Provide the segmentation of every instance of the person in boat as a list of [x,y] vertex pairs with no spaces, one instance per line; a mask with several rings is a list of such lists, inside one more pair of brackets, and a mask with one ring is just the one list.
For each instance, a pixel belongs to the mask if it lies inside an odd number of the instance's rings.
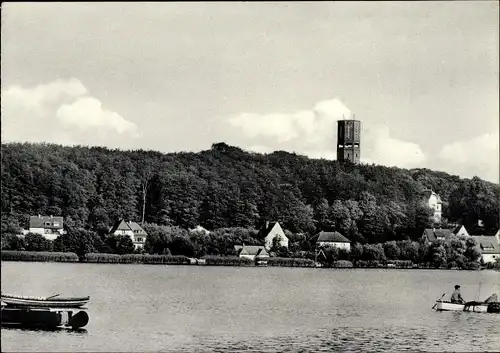
[[450,302],[453,303],[464,304],[465,302],[465,301],[462,297],[460,291],[460,285],[455,285],[455,289],[452,294],[451,297]]

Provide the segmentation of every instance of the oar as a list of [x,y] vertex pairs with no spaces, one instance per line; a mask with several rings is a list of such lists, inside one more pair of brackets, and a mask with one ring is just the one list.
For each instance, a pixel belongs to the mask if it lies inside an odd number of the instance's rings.
[[441,300],[446,294],[447,293],[443,293],[443,295],[439,298],[431,309],[434,309],[437,304],[437,301]]
[[44,298],[47,300],[58,296],[61,294],[55,294],[57,295],[53,295],[49,297]]

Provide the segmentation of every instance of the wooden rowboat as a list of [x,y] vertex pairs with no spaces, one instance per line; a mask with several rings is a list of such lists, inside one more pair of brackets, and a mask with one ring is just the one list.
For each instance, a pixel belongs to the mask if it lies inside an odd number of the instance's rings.
[[479,312],[484,313],[488,312],[488,303],[469,303],[465,304],[453,303],[445,301],[436,301],[436,311],[460,311]]
[[55,296],[49,297],[37,297],[21,296],[7,295],[1,294],[1,300],[6,306],[13,307],[40,307],[63,308],[78,308],[88,303],[90,296],[82,297],[59,297]]
[[66,328],[79,329],[87,325],[89,318],[88,314],[83,310],[79,309],[65,308],[21,307],[4,306],[1,310],[1,327],[12,327],[33,328],[42,329],[47,329]]

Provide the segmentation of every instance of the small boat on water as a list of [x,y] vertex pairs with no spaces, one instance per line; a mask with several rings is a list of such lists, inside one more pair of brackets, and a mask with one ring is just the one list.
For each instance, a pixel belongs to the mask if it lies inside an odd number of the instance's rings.
[[66,328],[79,329],[87,325],[89,317],[86,311],[77,309],[77,312],[70,308],[57,308],[23,307],[10,307],[7,305],[1,307],[1,325],[5,327],[17,327],[26,328],[47,329]]
[[488,304],[482,303],[478,303],[474,305],[461,304],[457,303],[453,303],[446,301],[438,301],[436,304],[436,310],[439,311],[460,311],[481,312],[486,313],[488,308]]
[[56,295],[49,297],[37,297],[23,296],[7,295],[1,294],[1,300],[6,306],[13,307],[40,307],[63,308],[78,308],[84,306],[90,300],[90,296],[82,297],[60,297]]
[[440,299],[436,301],[436,303],[433,308],[434,308],[438,311],[465,311],[469,312],[490,313],[500,313],[500,302],[499,302],[496,294],[493,294],[484,301],[485,302],[472,301],[464,303],[453,303],[449,301],[444,301]]
[[9,327],[18,327],[44,329],[54,329],[64,327],[75,329],[81,328],[87,325],[89,317],[83,306],[88,303],[91,297],[60,297],[56,295],[49,297],[35,297],[8,295],[1,294],[1,325]]

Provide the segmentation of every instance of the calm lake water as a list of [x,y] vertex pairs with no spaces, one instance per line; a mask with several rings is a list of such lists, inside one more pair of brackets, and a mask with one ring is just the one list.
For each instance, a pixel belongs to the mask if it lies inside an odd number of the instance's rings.
[[461,284],[464,299],[474,301],[480,284],[480,300],[495,292],[500,295],[500,273],[491,271],[382,270],[374,269],[337,270],[331,269],[214,267],[1,262],[1,284],[3,293],[40,296],[57,294],[66,295],[91,295],[88,310],[90,320],[85,332],[24,330],[1,328],[1,351],[67,352],[71,351],[104,352],[250,352],[413,351],[500,351],[500,315],[459,312],[436,312],[431,309],[436,299],[444,293],[450,294],[454,284]]

